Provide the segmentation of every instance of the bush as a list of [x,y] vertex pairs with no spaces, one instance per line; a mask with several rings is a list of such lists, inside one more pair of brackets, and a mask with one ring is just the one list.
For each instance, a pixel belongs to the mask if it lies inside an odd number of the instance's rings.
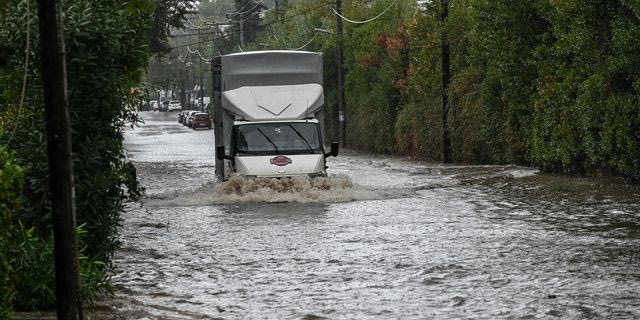
[[0,145],[0,319],[11,318],[12,314],[11,312],[16,293],[15,282],[13,278],[15,270],[12,267],[11,259],[8,254],[16,244],[17,216],[22,207],[22,199],[24,171],[20,166],[16,164],[12,155],[8,152],[4,146]]
[[[40,239],[37,235],[34,228],[27,228],[20,224],[16,230],[16,241],[13,247],[9,249],[14,276],[12,280],[16,289],[15,309],[25,311],[45,310],[55,308],[55,279],[53,234],[51,234],[45,239]],[[110,277],[103,261],[87,257],[85,253],[87,247],[79,249],[79,268],[83,300],[89,303],[99,294],[113,291],[109,281]],[[77,229],[79,242],[83,243],[87,233],[82,226]]]
[[569,0],[571,1],[554,2],[545,17],[552,28],[549,32],[550,41],[542,42],[537,52],[545,59],[540,64],[541,75],[538,80],[539,91],[534,96],[535,116],[532,141],[532,153],[534,162],[545,169],[564,172],[577,171],[613,172],[632,177],[640,177],[640,106],[640,73],[637,69],[640,55],[640,46],[635,39],[640,36],[640,28],[637,22],[639,7],[631,7],[624,3],[603,0],[587,1]]
[[[108,289],[110,259],[118,243],[117,233],[124,202],[131,194],[135,199],[141,192],[127,170],[122,142],[124,128],[139,121],[135,106],[141,101],[129,90],[140,82],[149,58],[148,36],[154,4],[152,0],[116,1],[90,1],[70,0],[64,2],[64,24],[73,150],[74,174],[78,223],[83,225],[79,241],[83,254],[80,259],[85,298]],[[35,309],[51,307],[53,287],[51,272],[54,261],[49,253],[52,245],[49,182],[39,57],[37,7],[34,0],[21,0],[14,6],[0,6],[0,143],[15,152],[15,162],[25,168],[22,210],[13,212],[15,221],[24,225],[17,229],[20,242],[9,248],[16,262],[28,263],[15,270],[15,305],[20,308]],[[19,105],[25,62],[26,28],[31,32],[26,96],[23,104]],[[26,2],[31,6],[31,24],[27,26]]]

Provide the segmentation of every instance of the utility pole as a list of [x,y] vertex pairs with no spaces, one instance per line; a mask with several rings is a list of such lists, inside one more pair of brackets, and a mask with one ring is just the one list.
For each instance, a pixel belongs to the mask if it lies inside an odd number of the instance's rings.
[[[199,72],[199,85],[200,105],[200,111],[204,111],[203,94],[203,74],[202,69],[203,71],[202,64],[202,57],[199,61],[199,67],[200,65]],[[202,55],[202,48],[200,36],[200,29],[198,29],[198,51],[199,55]]]
[[244,19],[241,17],[239,21],[240,35],[240,47],[244,47]]
[[284,23],[285,21],[285,16],[288,5],[288,2],[285,0],[274,0],[276,15],[276,20],[280,22],[280,23]]
[[195,78],[195,74],[196,70],[195,63],[193,63],[193,56],[191,56],[191,61],[190,82],[190,86],[189,90],[190,96],[189,104],[193,106],[195,105],[196,101],[195,97],[196,93],[194,89],[195,87],[196,80]]
[[343,49],[344,45],[343,38],[343,22],[340,16],[342,13],[342,0],[336,0],[336,10],[337,14],[336,16],[338,44],[337,55],[338,94],[338,110],[339,132],[339,136],[340,146],[347,147],[346,138],[346,121],[345,116],[344,81],[343,58]]
[[83,318],[81,301],[76,227],[71,135],[67,89],[67,81],[63,30],[62,7],[61,0],[38,0],[39,22],[42,68],[47,139],[47,147],[53,220],[57,319],[74,320]]
[[450,135],[448,123],[448,115],[449,111],[448,98],[448,89],[450,82],[450,49],[447,34],[446,25],[448,17],[448,0],[440,0],[441,6],[441,25],[442,23],[441,36],[442,74],[442,103],[443,143],[443,163],[451,163],[451,152]]

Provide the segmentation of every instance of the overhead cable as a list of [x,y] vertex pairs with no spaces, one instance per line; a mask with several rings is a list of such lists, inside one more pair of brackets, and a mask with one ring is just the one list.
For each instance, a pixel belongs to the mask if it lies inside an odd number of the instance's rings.
[[311,39],[305,44],[302,46],[298,48],[288,48],[286,49],[291,50],[296,51],[301,50],[310,44],[317,36],[319,32],[315,32],[315,33]]
[[216,35],[220,33],[219,31],[215,31],[211,32],[207,32],[195,33],[175,34],[169,35],[169,37],[173,38],[177,37],[192,36],[201,36],[212,35]]
[[185,19],[186,23],[187,21],[191,26],[184,24],[185,27],[191,30],[197,30],[206,29],[202,27],[205,24],[203,23],[198,26],[197,26],[192,22],[188,19]]
[[226,24],[226,23],[231,21],[232,20],[228,19],[225,21],[212,22],[208,21],[204,18],[198,14],[197,16],[201,22],[207,25],[213,26],[217,26],[221,24]]
[[170,49],[174,49],[183,48],[187,46],[195,45],[199,44],[210,43],[211,41],[223,39],[227,39],[227,38],[223,36],[221,37],[214,37],[213,39],[209,39],[204,41],[198,41],[198,42],[181,45],[177,45],[170,48]]
[[[261,5],[263,5],[263,3],[261,2],[257,2],[255,6],[248,10],[243,12],[238,12],[238,11],[230,13],[226,13],[224,14],[231,15],[243,15],[247,13],[251,12],[256,8]],[[246,3],[249,4],[250,2]]]
[[235,12],[231,13],[232,14],[233,14],[245,9],[251,2],[250,1],[246,1],[248,2],[241,8],[236,10]]
[[[313,42],[313,41],[317,36],[320,33],[317,31],[316,30],[312,38],[306,43],[302,46],[297,48],[287,48],[288,50],[292,50],[296,51],[304,49],[306,47]],[[323,21],[322,26],[321,24],[320,29],[323,29],[325,25],[326,21]],[[316,29],[318,28],[314,28],[314,30]]]
[[189,53],[193,54],[197,54],[203,61],[208,62],[209,60],[203,57],[199,50],[197,48],[195,51],[193,50],[188,46],[186,47],[189,52]]
[[[228,36],[232,35],[239,34],[239,30],[235,30],[231,31],[225,32],[219,37],[214,37],[205,41],[201,41],[193,43],[187,44],[190,45],[194,45],[202,43],[206,43],[210,42],[214,40],[224,39],[228,39],[227,35]],[[299,12],[299,13],[283,17],[288,20],[289,19],[304,15],[312,11],[322,7],[326,6],[326,4],[322,4],[317,6],[312,7],[304,11]],[[271,21],[273,22],[266,23],[259,26],[259,28],[263,28],[272,25],[280,23],[280,21]],[[171,49],[186,47],[187,45],[176,45],[178,46],[171,47]],[[245,26],[244,30],[256,30],[256,28]],[[204,33],[200,34],[204,36]]]
[[370,22],[380,17],[386,13],[396,2],[398,0],[394,0],[388,7],[379,14],[376,16],[370,19],[362,21],[357,21],[349,19],[345,17],[339,13],[333,8],[331,8],[333,12],[343,20],[351,23],[358,24],[362,24]]

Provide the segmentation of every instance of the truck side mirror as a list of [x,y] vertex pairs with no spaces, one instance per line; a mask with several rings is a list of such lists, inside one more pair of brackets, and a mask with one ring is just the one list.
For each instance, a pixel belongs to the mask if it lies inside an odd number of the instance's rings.
[[226,155],[225,154],[225,147],[221,145],[220,145],[216,147],[216,158],[219,160],[224,160]]
[[331,144],[331,148],[330,155],[334,157],[338,156],[339,152],[339,143],[337,142],[332,142]]

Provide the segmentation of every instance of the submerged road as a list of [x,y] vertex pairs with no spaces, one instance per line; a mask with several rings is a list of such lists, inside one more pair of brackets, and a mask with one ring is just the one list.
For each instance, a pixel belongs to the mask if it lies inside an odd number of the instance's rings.
[[122,247],[115,255],[115,296],[101,305],[119,319],[314,319],[547,318],[570,319],[601,318],[640,318],[640,188],[615,179],[561,177],[542,174],[533,169],[508,166],[451,166],[414,162],[401,158],[346,153],[328,160],[330,178],[322,181],[299,180],[269,183],[238,180],[222,184],[215,183],[213,130],[190,130],[176,122],[176,113],[142,113],[145,124],[126,133],[125,147],[148,191],[142,203],[129,204],[123,216]]

